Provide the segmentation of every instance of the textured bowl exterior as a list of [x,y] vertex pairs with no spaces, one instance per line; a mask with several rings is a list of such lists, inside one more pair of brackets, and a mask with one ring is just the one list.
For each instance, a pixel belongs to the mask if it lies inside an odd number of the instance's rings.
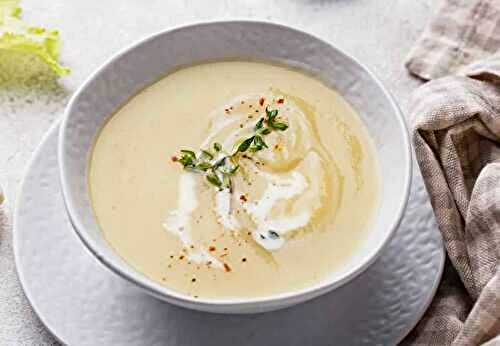
[[[286,307],[314,298],[346,283],[371,265],[389,241],[401,220],[408,199],[411,176],[411,157],[408,136],[402,115],[391,97],[377,79],[363,66],[327,43],[305,33],[286,27],[268,23],[235,21],[209,23],[188,26],[160,33],[140,42],[114,57],[94,73],[74,95],[66,111],[60,130],[58,149],[62,190],[66,207],[76,233],[95,257],[112,270],[160,299],[185,307],[204,311],[224,313],[252,313],[268,311]],[[169,72],[182,66],[222,59],[245,59],[273,61],[301,68],[320,77],[343,95],[359,113],[374,140],[383,172],[381,205],[373,223],[371,232],[363,247],[346,268],[320,283],[306,289],[263,298],[241,299],[195,299],[159,285],[133,269],[113,252],[104,239],[95,219],[89,199],[87,181],[88,162],[91,148],[98,130],[110,115],[131,96]]]
[[376,262],[365,271],[343,286],[314,300],[280,311],[251,315],[219,315],[188,310],[164,303],[144,293],[134,285],[113,274],[90,254],[73,231],[65,210],[60,187],[57,154],[57,127],[50,132],[35,154],[21,188],[14,220],[14,249],[18,274],[25,293],[35,311],[48,329],[66,345],[93,346],[97,345],[138,346],[180,345],[185,346],[248,346],[263,345],[267,346],[396,345],[418,321],[430,302],[438,285],[445,257],[439,232],[418,213],[422,201],[414,201],[407,213],[407,228],[399,230]]

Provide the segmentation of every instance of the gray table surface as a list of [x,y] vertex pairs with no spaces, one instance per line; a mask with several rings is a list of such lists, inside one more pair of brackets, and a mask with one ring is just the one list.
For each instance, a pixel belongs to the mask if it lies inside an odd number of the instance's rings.
[[[7,197],[0,220],[0,345],[56,345],[57,343],[41,324],[23,294],[16,273],[12,250],[12,217],[19,186],[31,154],[52,122],[60,116],[70,96],[90,73],[118,50],[147,35],[174,26],[201,21],[221,19],[256,19],[288,24],[307,31],[331,42],[362,61],[383,80],[405,111],[411,92],[421,83],[408,75],[403,65],[404,58],[436,9],[437,0],[148,0],[109,0],[105,1],[89,0],[23,0],[24,18],[29,22],[60,29],[64,42],[61,60],[72,69],[72,74],[56,83],[52,82],[39,83],[28,88],[22,85],[0,89],[0,183]],[[406,228],[415,226],[437,228],[421,178],[415,165],[410,203],[401,227]]]

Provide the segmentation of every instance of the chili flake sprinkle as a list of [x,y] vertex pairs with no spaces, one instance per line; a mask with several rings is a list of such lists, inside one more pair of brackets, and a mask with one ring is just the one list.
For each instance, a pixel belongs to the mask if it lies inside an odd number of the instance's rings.
[[260,106],[264,106],[263,105],[265,101],[265,100],[262,96],[259,100],[259,101]]
[[230,266],[226,263],[223,264],[225,272],[230,272],[231,270]]
[[209,249],[210,252],[212,252],[216,250],[215,246],[210,246]]

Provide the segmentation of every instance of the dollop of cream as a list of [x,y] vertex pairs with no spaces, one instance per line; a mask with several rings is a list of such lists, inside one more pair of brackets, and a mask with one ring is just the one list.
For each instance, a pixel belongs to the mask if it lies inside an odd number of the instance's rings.
[[187,252],[188,260],[198,263],[206,263],[210,262],[214,267],[223,268],[223,264],[205,250],[193,243],[191,235],[191,221],[193,212],[198,208],[198,199],[196,186],[198,178],[194,173],[186,172],[181,175],[179,181],[178,206],[176,210],[170,212],[165,221],[163,227],[179,238]]
[[[234,191],[211,189],[214,195],[212,208],[220,226],[236,235],[239,231],[251,232],[253,238],[258,245],[269,251],[276,251],[283,247],[292,235],[308,226],[314,218],[323,213],[327,207],[333,212],[336,208],[326,203],[334,192],[336,182],[335,165],[329,154],[323,149],[310,117],[315,115],[308,114],[290,97],[270,92],[259,94],[245,95],[237,98],[220,109],[215,110],[210,116],[211,120],[207,138],[201,143],[200,148],[211,148],[214,142],[221,142],[224,152],[233,153],[239,140],[253,135],[256,122],[265,116],[265,107],[278,110],[278,116],[289,125],[287,131],[274,131],[264,137],[268,148],[239,159],[240,169],[235,177]],[[178,237],[187,248],[192,245],[189,228],[191,215],[198,205],[196,182],[202,183],[202,176],[185,173],[180,177],[178,208],[170,213],[164,226]],[[218,262],[199,247],[195,247],[196,251],[190,251],[191,260]]]

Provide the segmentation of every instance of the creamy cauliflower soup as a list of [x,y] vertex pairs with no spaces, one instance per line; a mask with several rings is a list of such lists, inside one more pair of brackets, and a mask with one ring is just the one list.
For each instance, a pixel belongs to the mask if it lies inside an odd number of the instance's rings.
[[374,146],[357,114],[337,93],[318,79],[291,68],[256,62],[233,61],[201,64],[177,70],[133,97],[104,125],[97,138],[91,157],[89,185],[94,212],[105,237],[115,251],[134,268],[154,280],[174,290],[198,298],[261,297],[303,288],[317,283],[341,267],[359,249],[369,230],[368,223],[376,211],[380,184]]

